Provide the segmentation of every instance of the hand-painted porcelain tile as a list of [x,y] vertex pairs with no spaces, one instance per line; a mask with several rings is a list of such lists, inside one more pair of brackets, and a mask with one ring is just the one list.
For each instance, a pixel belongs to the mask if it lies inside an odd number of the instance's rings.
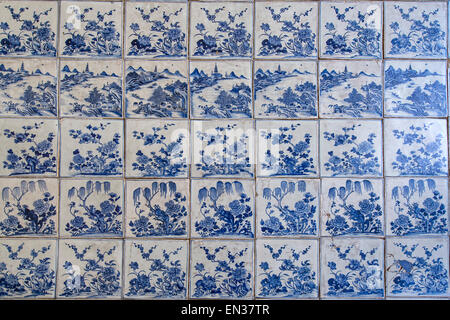
[[318,244],[318,240],[282,240],[276,239],[266,240],[256,240],[256,296],[260,298],[268,298],[275,299],[277,298],[294,299],[317,298],[318,294],[319,277],[318,266],[319,259]]
[[80,180],[66,179],[61,181],[60,188],[61,195],[60,210],[60,231],[62,236],[67,237],[123,237],[124,200],[123,191],[124,186],[122,180],[114,180],[86,179]]
[[124,294],[125,298],[164,299],[185,299],[187,296],[187,276],[188,254],[188,241],[148,240],[127,240],[125,243],[125,249]]
[[255,56],[262,58],[313,58],[318,56],[317,43],[318,17],[318,3],[314,2],[255,2]]
[[127,177],[188,177],[189,144],[189,138],[188,121],[172,120],[127,120],[126,147],[126,155],[127,159],[126,174]]
[[384,224],[383,179],[363,179],[329,178],[327,179],[322,179],[321,194],[321,236],[384,236]]
[[14,298],[18,298],[22,299],[27,298],[43,298],[47,299],[55,297],[56,275],[56,259],[57,241],[48,239],[31,239],[27,240],[19,239],[14,240],[8,239],[2,239],[0,242],[0,299]]
[[227,123],[218,120],[214,121],[191,121],[192,151],[192,170],[191,177],[254,177],[254,165],[255,161],[254,150],[254,129],[252,121],[227,121]]
[[331,176],[335,177],[344,176],[382,176],[382,121],[368,120],[322,120],[320,123],[320,148],[321,170],[321,176]]
[[322,58],[382,58],[382,2],[327,2],[323,1],[321,4],[321,13],[320,30],[321,34],[320,45],[320,54]]
[[449,246],[447,237],[437,238],[433,237],[425,238],[390,238],[386,240],[386,285],[387,295],[392,296],[412,297],[417,296],[447,296],[449,284],[448,259]]
[[385,84],[384,88],[385,92],[385,116],[415,117],[443,117],[447,115],[447,96],[446,75],[445,71],[447,62],[441,61],[386,61],[384,78]]
[[211,58],[250,58],[252,55],[253,33],[253,5],[249,3],[216,2],[200,2],[192,1],[190,9],[190,55],[194,57]]
[[102,61],[88,60],[63,60],[60,65],[60,94],[61,116],[74,117],[122,117],[122,62],[119,60],[108,60]]
[[382,63],[378,61],[320,61],[319,72],[319,102],[320,116],[326,118],[375,118],[382,117],[383,113],[383,96],[381,74]]
[[317,117],[317,85],[316,62],[282,61],[255,61],[254,84],[254,92],[255,114],[255,118],[313,118]]
[[385,2],[385,19],[384,23],[385,41],[385,57],[415,58],[447,58],[447,2],[435,2],[431,5],[423,2]]
[[131,180],[127,181],[127,194],[126,225],[128,238],[138,237],[165,238],[187,238],[189,233],[188,225],[189,213],[190,208],[189,203],[189,181],[185,179],[163,180],[159,179],[157,180]]
[[386,178],[386,226],[388,235],[401,236],[430,235],[428,234],[448,235],[448,182],[447,178],[430,178]]
[[259,177],[276,176],[306,176],[311,177],[318,176],[319,171],[318,164],[318,143],[317,139],[318,131],[318,125],[317,121],[257,121],[256,128],[258,143],[258,159],[257,174]]
[[191,272],[190,281],[190,298],[196,298],[244,299],[251,299],[253,296],[253,241],[207,240],[193,240],[191,243],[191,255],[190,268]]
[[190,85],[191,113],[193,118],[252,118],[252,79],[251,63],[246,61],[192,61],[190,64]]
[[2,128],[0,135],[0,144],[2,147],[0,150],[0,158],[3,164],[0,170],[0,175],[17,176],[24,176],[28,175],[41,176],[57,176],[58,132],[58,120],[34,119],[9,119],[5,118],[0,120],[0,128]]
[[184,61],[150,61],[128,60],[126,68],[125,86],[126,90],[126,116],[130,118],[187,118],[188,114],[188,80],[187,63]]
[[216,238],[254,238],[254,218],[255,214],[254,205],[255,198],[254,187],[254,182],[250,180],[239,180],[223,179],[219,180],[213,179],[193,179],[191,185],[191,237]]
[[43,56],[56,57],[56,44],[58,5],[56,1],[31,1],[27,2],[21,1],[3,1],[0,6],[0,15],[2,18],[0,25],[1,34],[0,47],[0,56]]
[[385,176],[444,176],[448,175],[448,156],[447,133],[446,120],[436,119],[416,119],[412,120],[400,119],[389,119],[384,121],[384,128],[385,150],[384,154],[385,172]]
[[347,238],[345,239],[321,238],[321,297],[334,299],[341,298],[368,298],[375,299],[384,297],[384,243],[383,239],[367,239]]
[[120,57],[122,54],[122,2],[95,2],[73,1],[61,1],[60,34],[60,44],[59,53],[61,56],[80,57],[84,57],[88,56],[95,57]]
[[187,3],[127,2],[126,7],[126,55],[135,57],[168,58],[174,58],[185,57],[187,54]]
[[106,299],[107,298],[120,298],[122,287],[122,241],[118,240],[73,240],[61,239],[59,242],[57,294],[59,298],[81,299],[92,298]]

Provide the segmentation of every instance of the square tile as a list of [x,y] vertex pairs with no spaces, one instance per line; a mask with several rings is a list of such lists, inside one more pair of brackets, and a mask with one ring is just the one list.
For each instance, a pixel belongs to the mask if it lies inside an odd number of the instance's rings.
[[443,117],[447,116],[447,98],[446,71],[446,61],[385,61],[385,75],[384,79],[385,83],[385,116],[412,117]]
[[385,41],[385,57],[415,58],[447,58],[447,2],[433,2],[432,6],[422,2],[385,2],[385,19],[384,23]]
[[222,3],[206,2],[191,2],[190,7],[190,55],[195,57],[212,58],[249,58],[252,56],[253,32],[253,6],[251,3],[227,2]]
[[59,52],[60,56],[81,57],[91,56],[92,57],[122,57],[122,2],[94,2],[72,1],[61,1],[61,7],[60,30],[60,45]]
[[190,282],[190,298],[196,298],[244,299],[251,299],[253,295],[253,241],[211,240],[193,240],[191,243],[191,257],[190,266],[191,273]]
[[126,155],[127,159],[126,172],[126,177],[188,177],[189,141],[189,135],[188,122],[180,120],[126,120]]
[[255,71],[254,76],[254,94],[255,118],[317,118],[317,67],[315,62],[285,61],[255,61],[254,66]]
[[61,236],[68,237],[99,237],[106,238],[123,236],[124,187],[122,180],[96,180],[84,179],[82,180],[66,179],[61,181],[60,186],[61,197],[60,204],[60,230]]
[[187,276],[188,254],[188,241],[176,240],[127,240],[125,242],[124,265],[125,263],[124,294],[125,298],[167,299],[185,299],[187,296]]
[[319,66],[319,85],[320,89],[319,94],[319,104],[320,116],[326,118],[377,118],[383,116],[383,96],[381,75],[382,71],[382,65],[381,61],[333,61],[321,60]]
[[426,178],[422,179],[404,178],[400,177],[398,178],[386,178],[386,220],[387,234],[397,236],[434,235],[448,235],[448,182],[447,178]]
[[63,60],[60,65],[60,93],[61,115],[69,117],[105,117],[122,118],[122,62],[119,60],[107,60],[103,61],[89,60]]
[[127,180],[127,188],[126,231],[127,238],[140,237],[187,238],[189,233],[189,215],[190,207],[189,203],[190,197],[189,180],[185,179],[169,180]]
[[188,7],[187,3],[153,2],[128,2],[126,5],[126,50],[126,55],[136,57],[163,58],[178,58],[187,56],[187,11]]
[[61,157],[61,176],[120,176],[123,172],[123,121],[117,120],[95,120],[63,119],[61,122],[61,138],[62,142]]
[[3,209],[0,214],[0,236],[8,237],[17,236],[23,237],[32,236],[34,237],[39,236],[52,237],[57,236],[58,228],[58,216],[57,212],[59,197],[59,191],[58,180],[54,179],[41,179],[37,180],[31,179],[21,179],[16,178],[0,180],[0,187],[2,191],[2,198],[0,201],[0,205]]
[[373,120],[320,120],[320,148],[321,176],[331,176],[335,177],[344,176],[382,176],[382,125],[381,121]]
[[255,199],[254,182],[251,180],[237,180],[195,179],[191,181],[191,237],[196,238],[200,237],[205,238],[254,238],[254,233]]
[[318,143],[317,139],[318,131],[318,121],[280,121],[256,121],[256,128],[258,143],[258,160],[257,173],[258,177],[279,176],[307,176],[311,177],[318,176]]
[[190,88],[191,114],[193,118],[252,118],[252,79],[252,70],[250,61],[241,61],[237,62],[233,61],[190,61]]
[[384,243],[383,239],[363,239],[349,238],[343,239],[321,238],[321,297],[334,299],[341,298],[368,298],[375,299],[384,297]]
[[4,118],[0,120],[0,128],[2,128],[0,135],[0,145],[4,146],[0,150],[0,155],[3,165],[0,169],[0,175],[19,176],[31,175],[40,176],[56,176],[57,171],[58,135],[58,121],[45,119],[10,119]]
[[384,214],[383,179],[363,179],[329,178],[322,179],[321,192],[321,236],[384,236]]
[[312,58],[317,57],[318,3],[312,2],[255,2],[255,52],[257,57],[266,58]]
[[384,151],[385,173],[386,176],[444,176],[448,175],[448,161],[447,128],[446,120],[436,119],[386,119],[384,125],[385,153]]
[[126,98],[126,116],[130,118],[188,118],[188,67],[186,61],[152,61],[128,60],[126,63],[126,76],[125,80]]
[[387,295],[392,296],[410,297],[419,296],[448,296],[449,277],[448,268],[448,254],[449,250],[447,237],[438,238],[430,237],[425,238],[390,238],[386,240],[386,285]]

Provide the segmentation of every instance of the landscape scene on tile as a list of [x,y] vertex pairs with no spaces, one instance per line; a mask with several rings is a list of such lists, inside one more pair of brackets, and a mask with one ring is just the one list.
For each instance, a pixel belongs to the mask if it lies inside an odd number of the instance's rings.
[[227,0],[0,0],[0,245],[0,300],[29,299],[212,300],[329,300],[450,299],[449,126],[450,1],[437,0]]

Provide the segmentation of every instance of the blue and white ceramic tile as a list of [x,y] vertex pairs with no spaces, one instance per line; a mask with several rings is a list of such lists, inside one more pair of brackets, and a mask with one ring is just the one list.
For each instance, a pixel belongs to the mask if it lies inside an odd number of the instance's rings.
[[318,265],[319,261],[318,240],[284,240],[274,239],[268,240],[256,240],[256,287],[255,291],[258,298],[264,298],[277,299],[279,298],[292,299],[318,298],[319,278]]
[[32,239],[28,240],[18,239],[14,240],[10,239],[2,239],[0,242],[0,299],[15,298],[34,298],[55,298],[56,274],[56,257],[57,241],[49,239]]
[[385,84],[384,88],[385,92],[385,116],[416,117],[445,117],[447,114],[447,109],[446,62],[442,61],[386,61],[384,78]]
[[217,240],[192,240],[191,245],[190,278],[190,298],[197,298],[243,299],[250,299],[254,296],[253,289],[253,255],[254,245],[253,241]]
[[191,177],[241,177],[243,178],[254,177],[255,162],[254,149],[254,125],[253,121],[229,121],[225,122],[220,120],[213,121],[209,120],[207,121],[191,121],[192,156]]
[[252,76],[251,61],[191,61],[190,66],[190,88],[191,114],[193,118],[252,118]]
[[321,236],[384,236],[384,214],[383,179],[358,179],[336,178],[330,178],[326,179],[322,179],[321,194]]
[[406,178],[400,177],[398,178],[386,178],[386,226],[388,235],[399,236],[433,235],[448,235],[448,182],[447,178]]
[[132,118],[188,118],[188,80],[187,63],[184,61],[151,61],[127,60],[125,82],[126,94],[126,116]]
[[59,298],[81,299],[92,298],[106,299],[107,298],[120,298],[122,289],[122,240],[84,240],[78,239],[74,240],[62,239],[59,242],[57,294]]
[[9,57],[20,56],[43,56],[56,57],[56,44],[58,5],[57,1],[2,1],[0,8],[0,15],[2,18],[0,25],[0,55]]
[[319,74],[319,108],[321,117],[330,118],[375,118],[382,117],[383,113],[383,96],[381,75],[382,71],[382,65],[380,61],[326,61],[320,61]]
[[128,238],[138,237],[167,238],[187,238],[189,233],[189,212],[190,208],[189,201],[189,182],[187,179],[159,180],[131,180],[127,181],[126,233]]
[[382,125],[381,121],[373,120],[321,120],[320,125],[320,148],[321,176],[331,176],[335,177],[344,176],[382,176]]
[[368,239],[346,238],[339,239],[333,238],[321,238],[321,278],[320,282],[321,290],[321,297],[334,299],[341,298],[353,299],[360,298],[366,298],[375,299],[384,297],[384,239]]
[[410,297],[419,296],[448,296],[449,276],[448,265],[449,261],[448,256],[449,249],[447,237],[407,238],[388,238],[386,241],[386,287],[387,295],[392,296]]
[[317,117],[317,68],[315,62],[283,61],[255,61],[254,86],[255,118],[313,118]]
[[318,15],[318,3],[314,2],[255,2],[255,55],[259,58],[312,58],[317,57],[318,53],[317,47]]
[[0,149],[0,157],[2,164],[0,168],[0,175],[7,176],[23,176],[27,175],[42,176],[57,176],[58,132],[58,121],[45,119],[10,119],[4,118],[0,120],[0,145],[3,145]]
[[118,120],[96,120],[62,119],[61,122],[61,176],[121,176],[123,172],[123,122]]
[[182,240],[175,241],[161,240],[125,240],[124,275],[124,294],[125,298],[164,299],[185,299],[187,296],[188,241]]
[[2,89],[0,96],[2,103],[0,107],[0,115],[5,116],[18,116],[29,117],[36,116],[57,117],[57,78],[56,61],[48,59],[34,60],[36,59],[0,59],[0,86]]
[[253,52],[252,48],[253,40],[253,6],[251,3],[227,2],[202,2],[192,1],[190,5],[190,55],[194,57],[211,58],[250,58]]
[[416,58],[447,58],[447,2],[435,2],[431,5],[423,2],[385,2],[385,19],[384,23],[385,57]]
[[174,58],[185,57],[187,54],[187,12],[188,8],[187,3],[141,2],[128,2],[126,5],[126,43],[125,45],[126,55],[134,57],[165,58]]
[[254,238],[255,197],[254,184],[253,180],[211,179],[193,179],[191,182],[191,237],[214,238]]
[[384,150],[385,176],[448,176],[448,155],[447,132],[446,120],[438,119],[388,119],[384,121],[384,135],[385,145]]
[[37,180],[31,179],[21,179],[16,178],[0,180],[0,187],[2,191],[2,197],[0,201],[0,206],[2,209],[0,215],[0,236],[10,237],[15,236],[25,237],[26,236],[42,236],[49,237],[56,236],[58,231],[58,215],[57,215],[59,195],[59,188],[57,179],[41,179]]
[[322,58],[382,58],[382,2],[362,2],[321,2],[321,12],[320,31],[321,35],[320,44],[320,54]]
[[60,65],[60,95],[61,115],[71,117],[122,117],[122,62],[119,60],[107,60],[103,61],[87,60],[63,60]]
[[123,236],[124,199],[123,192],[124,187],[122,180],[86,179],[80,180],[66,179],[61,181],[60,186],[60,209],[59,213],[60,221],[60,235],[66,237],[99,237],[106,238]]
[[127,120],[126,125],[126,156],[127,160],[126,171],[126,177],[188,177],[189,151],[189,122],[180,120]]
[[123,14],[121,2],[95,2],[73,1],[61,1],[60,34],[60,45],[59,52],[60,56],[81,57],[91,56],[94,57],[120,57],[122,54],[122,18]]
[[271,178],[256,180],[256,213],[257,237],[290,237],[317,236],[319,232],[319,202],[320,180],[316,179]]
[[279,176],[306,176],[311,177],[318,176],[319,171],[318,162],[318,142],[317,138],[318,132],[318,125],[317,121],[285,121],[281,120],[277,121],[270,121],[262,120],[256,122],[256,128],[258,143],[258,160],[257,173],[258,177]]

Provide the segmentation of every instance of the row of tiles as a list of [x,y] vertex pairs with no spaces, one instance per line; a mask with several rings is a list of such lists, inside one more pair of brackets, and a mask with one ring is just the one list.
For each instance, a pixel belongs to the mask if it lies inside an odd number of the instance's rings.
[[[384,53],[385,57],[420,58],[447,58],[447,2],[433,2],[432,6],[425,2],[384,2],[384,21],[383,16],[383,2],[311,2],[258,2],[254,3],[232,2],[191,2],[190,7],[185,3],[126,2],[124,10],[121,2],[95,2],[61,1],[58,33],[58,1],[38,2],[11,1],[2,3],[0,14],[3,18],[0,28],[3,32],[0,49],[0,54],[10,56],[57,56],[57,34],[59,34],[59,56],[88,56],[105,57],[122,56],[122,42],[124,42],[124,55],[159,58],[178,58],[187,56],[188,37],[191,57],[252,57],[315,58],[320,44],[320,57],[352,58],[382,58],[382,40],[384,35]],[[125,15],[125,27],[121,22]]]
[[118,238],[125,237],[188,238],[240,238],[269,237],[364,236],[393,236],[448,235],[448,178],[403,178],[353,179],[339,178],[311,179],[273,179],[241,180],[184,179],[174,180],[127,180],[125,190],[123,180],[83,180],[31,179],[3,179],[0,183],[2,192],[0,220],[0,237],[7,237],[68,237],[82,237]]
[[45,298],[58,298],[123,298],[172,299],[186,299],[189,291],[189,298],[249,299],[254,298],[287,298],[291,299],[320,298],[382,298],[386,296],[420,296],[449,297],[449,254],[448,237],[423,239],[366,239],[362,240],[322,238],[320,242],[320,269],[319,264],[319,240],[287,240],[227,241],[202,240],[184,241],[142,241],[60,240],[1,240],[0,249],[3,258],[0,262],[0,298],[20,297]]
[[349,61],[329,60],[317,62],[309,61],[255,61],[252,68],[252,61],[190,61],[156,61],[126,60],[124,67],[121,60],[103,60],[99,61],[61,60],[57,72],[57,61],[45,59],[0,59],[1,116],[48,117],[104,117],[121,118],[124,114],[122,105],[125,105],[125,116],[131,118],[188,118],[204,119],[225,118],[270,118],[279,119],[310,118],[377,118],[384,116],[391,117],[447,117],[447,61],[424,60]]
[[104,120],[63,119],[61,121],[48,119],[0,119],[0,146],[0,158],[3,164],[0,175],[7,176],[98,176],[122,176],[125,168],[125,177],[216,177],[247,178],[257,176],[291,176],[314,177],[320,176],[336,177],[357,176],[361,177],[398,176],[448,176],[448,166],[447,119],[395,119],[373,120],[277,120],[230,120],[225,123],[220,120]]

